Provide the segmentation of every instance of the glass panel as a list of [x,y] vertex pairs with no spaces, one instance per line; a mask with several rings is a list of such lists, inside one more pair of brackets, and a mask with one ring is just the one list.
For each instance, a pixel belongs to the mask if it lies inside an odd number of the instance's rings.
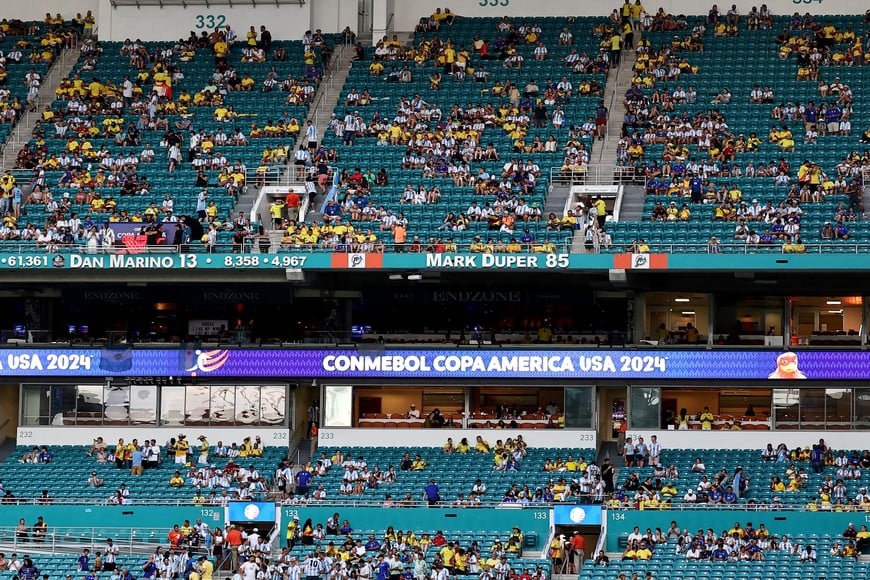
[[78,385],[76,424],[93,424],[102,422],[104,414],[104,400],[103,402],[104,389],[103,385]]
[[802,429],[823,429],[825,416],[825,389],[800,389],[800,421]]
[[352,427],[353,387],[349,386],[325,386],[325,400],[324,423],[325,427]]
[[683,343],[696,344],[706,342],[706,338],[710,331],[709,322],[710,296],[705,294],[655,292],[645,295],[645,306],[646,312],[644,334],[648,339],[657,341],[661,343]]
[[870,429],[870,388],[855,388],[854,420],[856,429]]
[[629,424],[630,429],[660,429],[661,403],[661,399],[660,388],[656,387],[630,387]]
[[51,419],[51,423],[57,425],[63,425],[65,416],[68,419],[74,419],[76,402],[77,388],[73,385],[51,386],[51,391],[50,408],[49,412]]
[[257,424],[259,420],[260,404],[260,388],[257,386],[240,386],[236,388],[236,415],[236,424],[253,425]]
[[133,423],[144,424],[155,424],[157,416],[157,387],[153,385],[134,385],[130,387],[130,418]]
[[129,386],[113,386],[106,390],[105,397],[105,409],[104,413],[106,421],[129,423],[130,390]]
[[185,387],[181,386],[163,386],[160,392],[160,418],[161,424],[168,425],[181,425],[184,419],[185,391]]
[[567,387],[565,390],[565,428],[588,429],[592,428],[593,409],[592,406],[593,387]]
[[773,399],[774,425],[775,429],[798,429],[800,389],[774,389],[772,399]]
[[185,395],[186,399],[185,412],[185,423],[190,424],[200,424],[209,422],[210,396],[210,387],[206,386],[194,385],[186,388]]
[[260,422],[264,425],[282,425],[286,424],[286,392],[287,390],[285,386],[263,386],[260,391],[261,403]]
[[230,424],[234,421],[235,411],[236,386],[214,386],[211,388],[210,409],[210,417],[212,423],[225,423]]
[[25,385],[23,391],[22,412],[22,423],[25,425],[44,425],[48,424],[49,412],[49,393],[50,387],[46,385]]
[[835,426],[839,428],[851,428],[849,424],[852,416],[852,389],[825,389],[826,399],[826,422],[828,426]]
[[783,336],[783,298],[779,296],[744,296],[720,295],[716,294],[714,315],[715,319],[714,339],[718,341],[738,344],[753,345],[764,344],[774,346],[780,346],[786,343]]

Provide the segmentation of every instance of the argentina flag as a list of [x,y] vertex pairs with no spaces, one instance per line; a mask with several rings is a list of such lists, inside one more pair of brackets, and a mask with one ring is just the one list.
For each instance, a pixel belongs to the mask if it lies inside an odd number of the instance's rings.
[[119,345],[101,348],[100,355],[99,368],[105,371],[115,373],[120,373],[130,371],[133,365],[133,349],[131,345]]

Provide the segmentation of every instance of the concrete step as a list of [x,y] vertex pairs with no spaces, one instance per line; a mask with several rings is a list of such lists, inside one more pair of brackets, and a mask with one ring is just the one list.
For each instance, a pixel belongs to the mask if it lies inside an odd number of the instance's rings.
[[642,215],[645,202],[645,194],[642,186],[634,185],[626,185],[623,189],[623,196],[620,214],[620,221],[638,221],[642,219]]
[[554,186],[548,195],[544,206],[542,210],[545,216],[552,212],[557,213],[557,215],[561,215],[564,210],[565,204],[570,194],[570,188],[567,186]]

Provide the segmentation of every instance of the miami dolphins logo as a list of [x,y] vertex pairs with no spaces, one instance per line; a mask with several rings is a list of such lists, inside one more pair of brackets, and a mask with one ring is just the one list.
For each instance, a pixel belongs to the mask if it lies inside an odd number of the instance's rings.
[[191,367],[186,369],[186,372],[190,372],[192,376],[197,376],[197,373],[209,373],[219,370],[228,360],[231,352],[227,350],[208,350],[210,351],[195,350],[196,360],[195,364]]

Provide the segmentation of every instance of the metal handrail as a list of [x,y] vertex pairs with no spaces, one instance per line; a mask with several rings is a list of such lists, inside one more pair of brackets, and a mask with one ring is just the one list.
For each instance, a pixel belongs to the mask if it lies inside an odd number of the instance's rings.
[[580,170],[568,170],[557,166],[551,168],[549,173],[550,185],[572,186],[579,185],[622,185],[632,183],[642,183],[642,177],[637,177],[632,168],[609,164],[587,164]]
[[26,531],[26,535],[19,533],[15,527],[0,527],[0,540],[5,550],[26,550],[30,553],[41,552],[61,553],[72,550],[77,552],[87,547],[93,552],[103,549],[107,539],[111,538],[122,554],[126,555],[152,553],[155,543],[163,543],[167,536],[168,528],[88,527],[68,527],[58,526],[49,528],[43,537],[35,537],[31,528]]
[[[838,253],[847,254],[865,254],[870,253],[870,243],[859,243],[833,240],[823,243],[807,243],[801,244],[805,250],[786,252],[784,245],[780,243],[767,245],[763,244],[756,245],[741,243],[719,242],[717,251],[713,251],[707,242],[695,243],[647,242],[649,252],[669,254],[677,253],[737,255],[772,254],[793,255],[824,254]],[[621,243],[611,248],[600,253],[631,253],[630,245]],[[831,248],[836,248],[837,252],[830,252]]]

